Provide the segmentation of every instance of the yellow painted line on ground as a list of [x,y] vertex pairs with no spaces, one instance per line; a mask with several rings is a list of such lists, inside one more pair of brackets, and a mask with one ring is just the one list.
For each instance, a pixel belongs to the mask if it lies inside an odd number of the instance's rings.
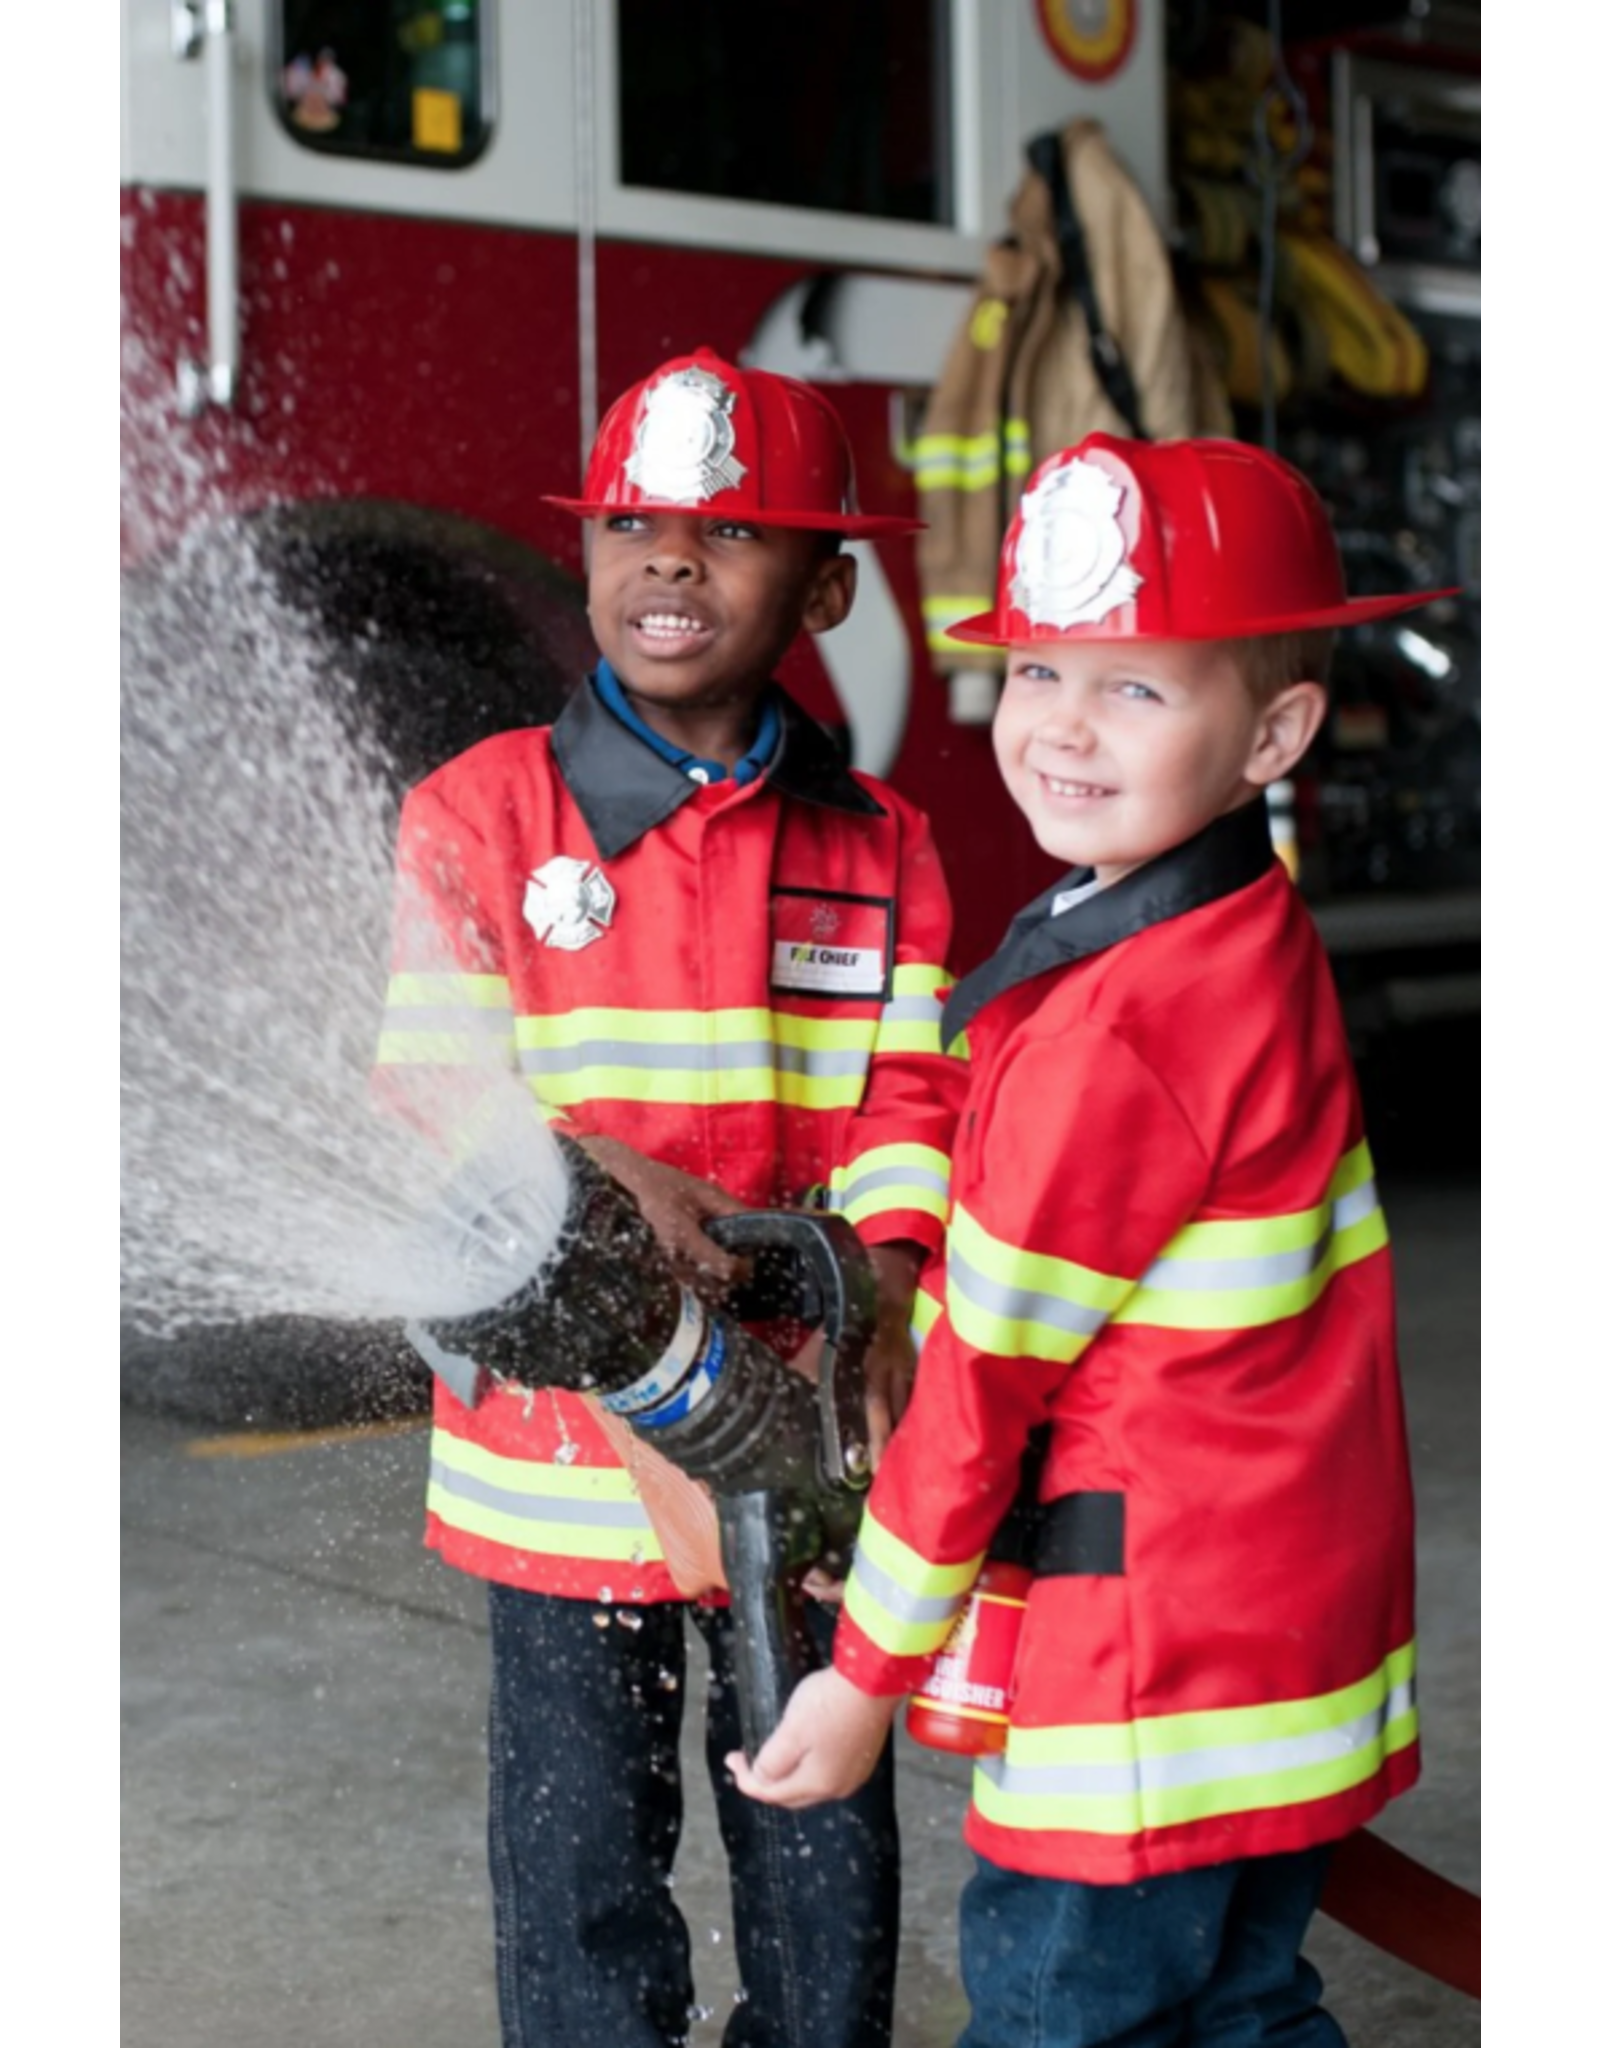
[[185,1446],[186,1455],[203,1458],[248,1458],[270,1456],[318,1446],[414,1433],[428,1427],[432,1418],[423,1416],[316,1430],[278,1433],[253,1432],[196,1440]]

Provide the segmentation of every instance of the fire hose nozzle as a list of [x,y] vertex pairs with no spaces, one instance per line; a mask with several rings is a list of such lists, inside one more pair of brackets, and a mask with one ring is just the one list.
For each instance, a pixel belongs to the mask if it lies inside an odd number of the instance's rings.
[[[869,1476],[864,1367],[876,1320],[875,1282],[865,1250],[843,1217],[815,1211],[757,1211],[712,1219],[706,1233],[751,1261],[751,1276],[721,1307],[708,1307],[682,1285],[630,1194],[573,1142],[557,1136],[569,1181],[567,1206],[553,1251],[524,1282],[491,1308],[412,1326],[412,1343],[455,1393],[473,1398],[482,1375],[524,1387],[589,1392],[690,1477],[706,1483],[715,1499],[735,1627],[735,1657],[745,1738],[753,1753],[777,1724],[789,1693],[812,1661],[803,1625],[799,1581],[813,1564],[840,1571],[848,1560]],[[745,1324],[778,1319],[822,1330],[824,1341],[817,1385],[795,1372]],[[465,1237],[504,1237],[520,1211],[515,1189],[466,1219]]]

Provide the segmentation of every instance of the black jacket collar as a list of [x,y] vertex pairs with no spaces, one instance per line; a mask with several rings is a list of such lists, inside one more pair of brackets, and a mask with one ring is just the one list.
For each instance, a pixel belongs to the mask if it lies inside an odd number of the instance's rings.
[[[622,852],[695,795],[699,786],[613,717],[595,695],[593,677],[585,677],[554,724],[552,742],[558,766],[603,859]],[[865,816],[883,816],[883,807],[854,779],[835,745],[783,690],[773,685],[783,723],[777,753],[764,779],[782,792],[810,802]]]
[[1191,839],[1150,861],[1121,881],[1054,917],[1051,909],[1059,894],[1093,878],[1091,868],[1074,868],[1016,915],[997,953],[952,989],[942,1013],[941,1036],[947,1050],[980,1008],[1019,983],[1108,949],[1145,929],[1240,890],[1270,871],[1274,858],[1265,798],[1220,816]]

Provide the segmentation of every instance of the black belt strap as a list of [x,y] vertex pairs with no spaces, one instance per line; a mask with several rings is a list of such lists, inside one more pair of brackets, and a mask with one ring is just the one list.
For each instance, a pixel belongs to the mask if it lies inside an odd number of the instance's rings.
[[1072,194],[1061,137],[1053,131],[1036,136],[1027,146],[1026,157],[1031,167],[1045,180],[1050,196],[1065,282],[1084,311],[1091,359],[1104,393],[1125,420],[1133,438],[1149,439],[1142,422],[1137,393],[1116,339],[1104,325],[1094,285],[1086,239]]
[[1064,1495],[1042,1506],[1034,1565],[1036,1576],[1122,1576],[1125,1571],[1125,1495],[1120,1492],[1085,1492]]

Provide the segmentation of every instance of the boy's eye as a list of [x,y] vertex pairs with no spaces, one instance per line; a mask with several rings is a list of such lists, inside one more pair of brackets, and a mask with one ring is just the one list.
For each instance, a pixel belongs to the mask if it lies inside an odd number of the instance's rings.
[[630,533],[644,530],[647,522],[642,515],[634,513],[618,513],[607,516],[606,527],[609,532]]
[[711,523],[709,531],[718,538],[748,539],[757,539],[761,537],[760,530],[754,526],[743,522],[725,520]]
[[1135,700],[1161,701],[1158,692],[1146,683],[1131,679],[1126,679],[1117,685],[1117,693]]
[[1010,671],[1011,677],[1027,681],[1050,682],[1056,681],[1056,672],[1046,664],[1035,662],[1024,662],[1016,665]]

